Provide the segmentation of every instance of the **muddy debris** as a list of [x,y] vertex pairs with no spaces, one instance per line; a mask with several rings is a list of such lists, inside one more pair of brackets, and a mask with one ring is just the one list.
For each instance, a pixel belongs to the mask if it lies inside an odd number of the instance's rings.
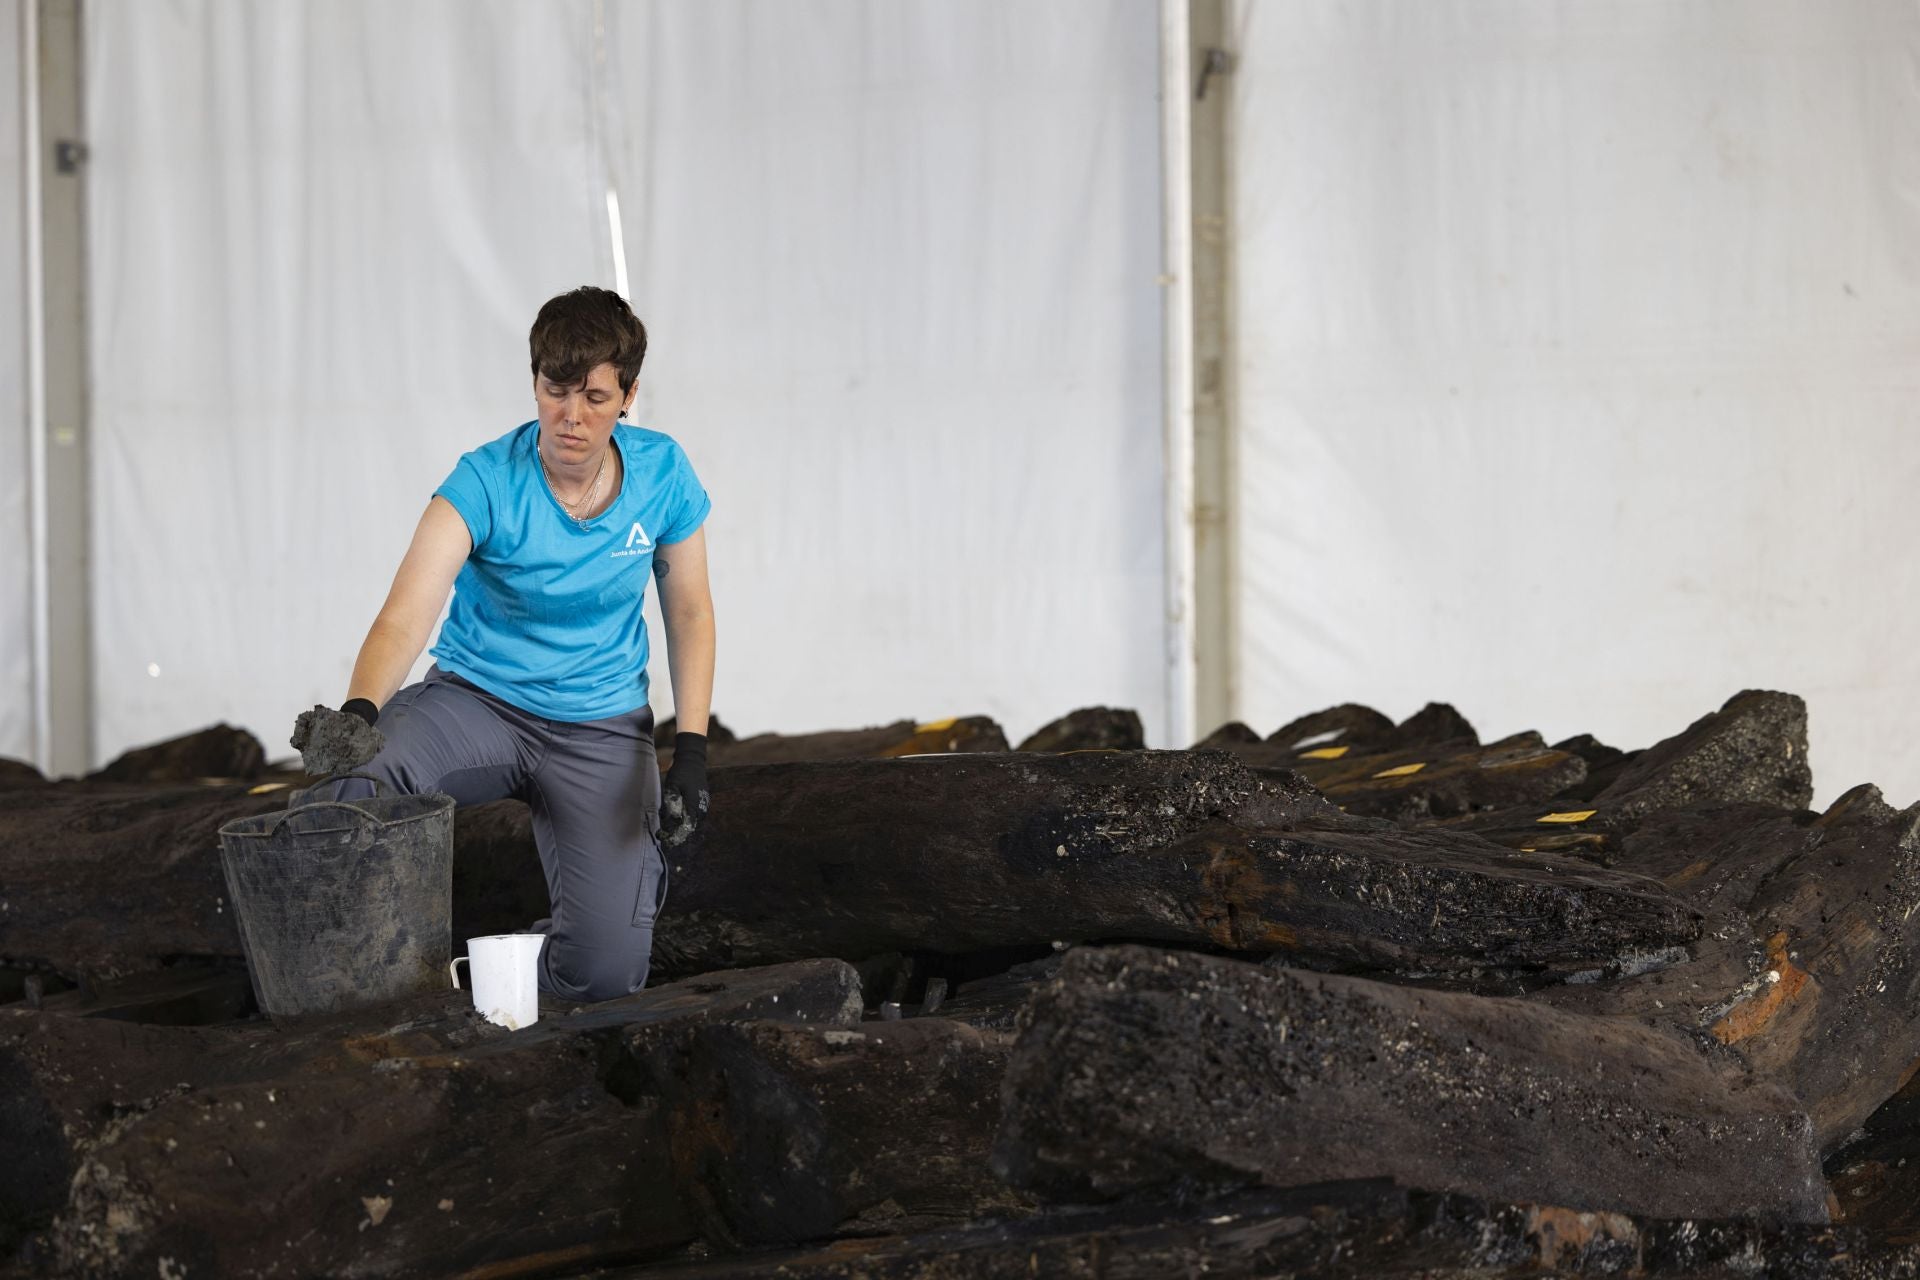
[[300,752],[305,772],[316,777],[352,772],[372,759],[384,747],[384,737],[376,726],[368,724],[356,715],[334,711],[323,706],[299,714],[290,744]]

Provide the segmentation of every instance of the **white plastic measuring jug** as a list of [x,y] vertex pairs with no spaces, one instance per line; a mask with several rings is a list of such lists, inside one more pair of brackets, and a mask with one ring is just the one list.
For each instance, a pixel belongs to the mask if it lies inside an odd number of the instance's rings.
[[455,989],[461,987],[457,966],[468,960],[474,1007],[489,1021],[513,1031],[538,1021],[538,960],[548,935],[535,933],[515,933],[468,938],[468,955],[455,958],[448,967]]

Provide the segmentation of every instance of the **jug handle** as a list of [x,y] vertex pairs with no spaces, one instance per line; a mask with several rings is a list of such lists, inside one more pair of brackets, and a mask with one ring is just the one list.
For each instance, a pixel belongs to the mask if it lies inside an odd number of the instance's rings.
[[461,956],[453,959],[449,964],[448,968],[454,989],[461,989],[460,981],[457,966],[462,963],[470,960],[470,956]]

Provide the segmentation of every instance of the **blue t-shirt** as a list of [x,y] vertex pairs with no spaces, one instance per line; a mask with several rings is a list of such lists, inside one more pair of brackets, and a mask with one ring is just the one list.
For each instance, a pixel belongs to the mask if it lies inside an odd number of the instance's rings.
[[458,510],[472,536],[472,551],[456,579],[451,607],[432,652],[439,665],[520,708],[549,719],[576,722],[626,714],[647,703],[649,647],[643,605],[656,546],[682,541],[698,530],[711,505],[682,448],[664,433],[618,424],[612,436],[625,468],[621,490],[607,510],[580,527],[566,514],[546,483],[536,451],[539,425],[535,420],[463,456],[448,479],[434,492]]

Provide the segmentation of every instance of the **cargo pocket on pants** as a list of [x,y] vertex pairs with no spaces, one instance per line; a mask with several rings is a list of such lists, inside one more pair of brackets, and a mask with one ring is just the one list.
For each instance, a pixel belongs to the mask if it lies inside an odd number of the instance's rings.
[[647,823],[648,840],[642,856],[647,865],[643,868],[631,923],[637,927],[647,927],[653,924],[666,899],[670,877],[666,859],[659,840],[659,820],[657,812],[649,815]]

